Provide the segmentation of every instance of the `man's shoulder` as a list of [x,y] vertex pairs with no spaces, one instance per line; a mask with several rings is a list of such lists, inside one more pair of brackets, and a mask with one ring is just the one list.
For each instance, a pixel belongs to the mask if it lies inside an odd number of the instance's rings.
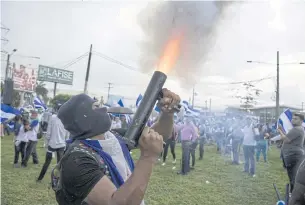
[[[100,158],[95,151],[88,147],[83,144],[83,143],[76,141],[69,145],[64,157],[66,159],[62,161],[64,162],[68,162],[72,159],[71,158],[79,157],[86,158],[90,159],[90,158],[95,160],[98,158]],[[80,160],[79,161],[80,163]],[[85,164],[85,161],[84,162]]]

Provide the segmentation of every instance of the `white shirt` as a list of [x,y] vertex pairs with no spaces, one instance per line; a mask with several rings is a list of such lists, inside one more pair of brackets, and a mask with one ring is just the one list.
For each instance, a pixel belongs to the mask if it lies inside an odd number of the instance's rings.
[[252,124],[249,126],[245,126],[243,130],[242,130],[244,134],[244,136],[243,145],[254,146],[256,146],[256,142],[255,140],[253,128]]
[[68,131],[65,130],[64,126],[61,121],[57,116],[58,115],[53,114],[50,119],[49,122],[47,131],[46,138],[48,141],[48,146],[55,149],[57,148],[61,148],[66,146],[66,142],[65,141],[66,139],[69,135]]
[[28,142],[27,133],[29,132],[24,132],[24,126],[22,126],[21,125],[20,130],[17,137],[16,138],[17,142],[18,141]]
[[115,122],[117,121],[113,121],[112,124],[111,129],[117,129],[123,127],[121,125],[121,121]]
[[37,134],[39,130],[39,124],[37,125],[30,130],[26,132],[28,140],[35,141],[39,140],[37,138]]

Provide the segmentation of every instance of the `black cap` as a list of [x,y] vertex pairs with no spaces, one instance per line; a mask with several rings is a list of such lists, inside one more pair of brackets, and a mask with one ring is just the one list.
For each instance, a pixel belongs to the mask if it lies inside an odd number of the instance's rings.
[[93,137],[102,134],[110,130],[111,125],[111,121],[107,112],[107,108],[102,108],[94,109],[93,103],[96,102],[92,98],[85,94],[80,94],[75,96],[74,96],[69,100],[61,106],[58,112],[58,117],[62,122],[66,130],[70,132],[73,139],[84,139]]

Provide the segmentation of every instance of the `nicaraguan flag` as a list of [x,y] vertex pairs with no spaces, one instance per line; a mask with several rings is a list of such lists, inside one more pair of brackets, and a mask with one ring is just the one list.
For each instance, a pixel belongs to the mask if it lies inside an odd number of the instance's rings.
[[[281,126],[283,131],[285,134],[289,132],[289,130],[293,128],[293,126],[291,122],[293,114],[290,109],[288,109],[284,111],[279,117],[277,127]],[[302,125],[303,125],[304,129],[305,127],[305,120]]]
[[185,110],[187,115],[192,116],[198,116],[200,115],[200,111],[192,108],[190,107],[188,102],[186,101],[182,101],[182,106],[183,106]]
[[142,94],[139,94],[139,95],[136,101],[136,107],[138,107],[139,106],[141,101],[143,98]]
[[[131,119],[129,115],[125,114],[124,115],[126,119],[126,122],[129,124],[131,121]],[[120,99],[117,103],[120,107],[124,107],[124,104],[122,100]]]
[[40,97],[36,97],[35,96],[34,101],[33,103],[36,109],[41,108],[45,110],[47,109],[47,107],[44,102],[44,101],[39,98]]
[[17,115],[21,115],[21,112],[17,109],[14,108],[10,106],[5,104],[1,104],[1,123],[2,123],[8,120],[12,119]]
[[120,107],[124,107],[124,104],[121,98],[118,102],[117,102]]

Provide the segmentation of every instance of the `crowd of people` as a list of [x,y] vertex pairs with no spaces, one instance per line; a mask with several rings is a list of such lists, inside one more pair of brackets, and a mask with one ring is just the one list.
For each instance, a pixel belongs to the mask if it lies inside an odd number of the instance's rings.
[[[38,139],[43,138],[46,151],[45,161],[41,171],[37,176],[37,183],[44,178],[55,152],[57,157],[57,165],[52,172],[52,186],[56,194],[56,198],[59,204],[80,204],[84,202],[88,204],[109,204],[105,201],[110,201],[114,204],[144,204],[143,197],[153,168],[157,160],[161,161],[162,166],[166,165],[167,155],[170,148],[174,165],[172,169],[176,169],[177,157],[175,151],[176,144],[181,143],[182,152],[180,169],[177,174],[186,175],[195,168],[196,160],[196,150],[199,144],[199,153],[198,160],[202,160],[204,156],[204,148],[207,144],[216,143],[216,152],[222,155],[231,155],[232,165],[237,165],[241,163],[239,150],[243,149],[244,165],[244,171],[252,177],[256,177],[256,165],[262,153],[264,162],[268,162],[267,154],[270,144],[270,139],[279,133],[282,143],[281,156],[289,177],[292,196],[290,205],[298,205],[304,202],[305,185],[304,180],[304,129],[301,125],[304,120],[303,114],[294,114],[292,123],[295,127],[286,134],[281,130],[270,124],[260,124],[254,119],[246,116],[226,117],[220,117],[194,116],[186,115],[182,118],[178,118],[172,108],[180,102],[179,96],[167,90],[163,97],[171,99],[160,104],[163,109],[158,118],[149,120],[144,130],[139,141],[139,146],[141,153],[136,165],[134,165],[129,149],[122,139],[130,124],[125,115],[117,114],[111,115],[107,113],[107,109],[99,106],[95,100],[84,94],[75,96],[65,103],[57,103],[52,111],[38,112],[33,110],[30,115],[16,116],[14,120],[14,142],[15,146],[14,167],[26,167],[31,156],[35,165],[39,163],[36,147]],[[19,158],[21,154],[21,162],[19,166]],[[163,133],[163,138],[159,133]]]

